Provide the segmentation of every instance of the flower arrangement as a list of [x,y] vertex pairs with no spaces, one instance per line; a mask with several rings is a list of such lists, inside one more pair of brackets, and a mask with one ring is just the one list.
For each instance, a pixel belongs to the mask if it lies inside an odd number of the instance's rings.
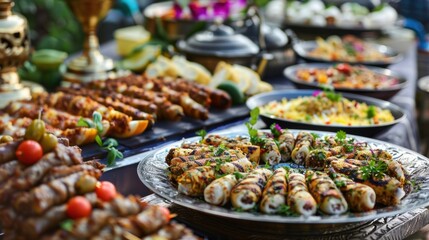
[[170,12],[163,17],[178,19],[205,20],[212,20],[216,18],[226,19],[233,17],[241,12],[247,5],[247,0],[175,0],[172,8]]

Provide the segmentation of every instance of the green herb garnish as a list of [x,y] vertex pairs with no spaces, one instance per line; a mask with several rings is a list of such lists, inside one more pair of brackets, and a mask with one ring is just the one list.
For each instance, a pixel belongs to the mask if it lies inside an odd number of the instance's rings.
[[320,136],[320,135],[315,133],[311,133],[311,134],[315,140],[321,137]]
[[285,204],[282,204],[282,206],[281,204],[277,210],[277,212],[279,215],[288,216],[293,216],[297,214],[290,208],[291,207]]
[[96,128],[97,132],[97,136],[95,138],[96,143],[98,144],[100,148],[107,151],[107,166],[111,166],[115,164],[116,159],[120,159],[123,158],[123,154],[116,147],[118,146],[118,142],[114,139],[112,138],[108,138],[103,142],[101,135],[103,131],[102,117],[100,113],[98,112],[94,112],[93,115],[93,123],[91,123],[87,120],[83,118],[80,118],[78,122],[78,126],[85,127]]
[[220,144],[216,149],[214,152],[214,156],[219,156],[221,155],[227,150],[224,144]]
[[201,137],[200,143],[202,143],[202,142],[207,134],[206,130],[202,129],[200,130],[195,133],[196,135]]
[[371,105],[370,105],[367,110],[367,118],[369,119],[373,118],[376,114],[376,110],[375,106]]
[[242,173],[238,172],[235,172],[233,173],[236,179],[238,180],[244,178],[244,175]]
[[372,177],[378,178],[382,178],[387,171],[388,169],[388,167],[386,163],[382,161],[370,160],[368,163],[368,165],[364,166],[361,167],[360,170],[362,174],[362,178],[363,180],[367,180]]
[[342,95],[340,93],[336,93],[331,90],[329,92],[328,90],[324,90],[324,92],[327,98],[332,101],[334,102],[338,102],[342,99]]
[[74,222],[75,221],[71,219],[67,219],[65,220],[60,223],[60,227],[64,230],[69,232],[72,231]]
[[336,135],[336,139],[341,142],[343,142],[346,138],[347,135],[345,134],[347,133],[342,130],[341,130],[337,132]]
[[346,186],[346,182],[341,180],[334,180],[335,185],[339,188],[344,187]]
[[250,117],[249,121],[245,123],[246,126],[248,130],[248,133],[250,137],[250,141],[252,144],[259,145],[265,144],[265,139],[260,138],[258,135],[258,130],[254,128],[254,126],[257,122],[259,115],[260,111],[259,108],[255,108],[250,111]]

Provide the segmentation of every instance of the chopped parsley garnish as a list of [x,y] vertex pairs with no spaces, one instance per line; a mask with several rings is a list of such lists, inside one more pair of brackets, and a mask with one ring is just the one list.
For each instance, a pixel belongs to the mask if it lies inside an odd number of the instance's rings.
[[311,134],[315,140],[321,137],[320,136],[320,135],[315,133],[311,133]]
[[198,131],[197,130],[196,135],[201,137],[200,143],[202,142],[207,134],[206,130],[202,129]]
[[334,180],[335,185],[339,188],[344,187],[346,186],[346,182],[341,180]]
[[297,214],[290,208],[291,207],[285,204],[282,204],[282,206],[281,204],[277,210],[277,213],[284,216],[293,216]]
[[362,174],[362,178],[363,180],[367,180],[372,177],[378,178],[382,178],[387,171],[388,169],[388,167],[386,163],[382,161],[370,160],[368,163],[368,165],[364,166],[361,167],[360,170]]
[[221,155],[227,150],[224,144],[220,144],[215,150],[214,152],[214,156],[219,156]]
[[311,121],[312,118],[311,115],[307,114],[305,116],[305,120],[307,121]]
[[235,172],[233,173],[236,179],[238,180],[244,178],[244,175],[242,173],[238,172]]
[[375,117],[376,113],[376,109],[375,106],[371,105],[370,105],[367,110],[367,118],[371,119],[371,118]]
[[341,142],[343,142],[346,138],[347,135],[345,134],[347,133],[342,130],[341,130],[337,132],[336,135],[336,139]]

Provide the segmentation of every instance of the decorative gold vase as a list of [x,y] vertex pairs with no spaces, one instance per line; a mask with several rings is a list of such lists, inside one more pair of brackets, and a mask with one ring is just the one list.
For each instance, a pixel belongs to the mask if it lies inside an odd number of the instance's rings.
[[0,0],[0,107],[4,106],[9,102],[22,99],[30,98],[30,90],[22,85],[20,84],[19,77],[17,73],[17,68],[19,67],[25,62],[29,55],[30,51],[30,43],[28,33],[28,25],[25,18],[17,14],[13,14],[11,10],[14,4],[11,0]]
[[100,20],[106,16],[113,4],[114,0],[66,0],[68,5],[82,26],[85,36],[82,55],[73,59],[67,64],[67,68],[64,74],[64,80],[70,82],[88,82],[96,80],[103,80],[115,75],[114,68],[114,63],[112,60],[105,57],[99,52],[99,43],[96,34],[96,28]]

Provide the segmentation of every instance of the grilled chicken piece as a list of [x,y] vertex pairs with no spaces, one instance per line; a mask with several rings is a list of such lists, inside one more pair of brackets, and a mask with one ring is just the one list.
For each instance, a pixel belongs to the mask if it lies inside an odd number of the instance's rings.
[[359,183],[355,182],[349,178],[342,174],[336,172],[331,168],[329,171],[331,177],[334,181],[336,185],[342,192],[346,200],[351,211],[356,212],[363,212],[371,210],[374,208],[376,201],[376,194],[372,188],[366,185]]
[[291,155],[292,160],[297,164],[302,165],[304,164],[306,158],[310,151],[311,146],[313,145],[314,139],[314,138],[310,133],[302,131],[297,135],[295,143],[295,147],[292,152]]
[[[40,110],[42,109],[42,113],[41,118],[45,123],[45,124],[55,128],[63,130],[68,129],[81,128],[77,125],[81,117],[73,115],[63,111],[48,107],[45,105],[40,105],[30,102],[14,102],[9,104],[6,110],[10,115],[16,118],[23,118],[38,119]],[[100,134],[102,137],[106,134],[110,127],[109,121],[102,120],[103,130]],[[92,122],[92,120],[86,117],[85,121]]]
[[[245,156],[242,152],[241,150],[229,149],[217,149],[203,148],[208,151],[198,151],[197,149],[190,151],[190,154],[191,153],[197,153],[197,154],[181,156],[177,157],[171,159],[168,164],[171,166],[174,166],[182,164],[182,163],[191,162],[202,159],[207,159],[217,157],[222,157],[226,159],[227,161],[228,157],[233,158],[229,160],[244,158]],[[181,148],[176,148],[175,150],[171,149],[170,152],[174,155],[180,155]],[[181,153],[186,152],[184,153],[189,152],[185,150]],[[174,151],[178,152],[175,154]]]
[[238,137],[232,138],[214,134],[209,134],[211,135],[207,135],[203,140],[202,143],[207,145],[218,146],[223,145],[228,148],[234,148],[240,145],[252,145],[247,137],[236,136]]
[[341,192],[336,186],[334,182],[329,177],[326,173],[321,172],[317,171],[311,171],[309,170],[306,172],[307,184],[310,192],[315,199],[319,206],[319,209],[326,214],[335,215],[341,214],[347,211],[348,207],[347,202]]
[[204,197],[205,201],[213,205],[223,206],[229,202],[232,188],[240,181],[237,178],[236,174],[230,174],[223,177],[217,179],[212,182],[205,188],[204,193]]
[[124,103],[120,101],[113,99],[109,96],[105,96],[101,97],[102,96],[97,95],[97,92],[91,90],[80,88],[82,89],[60,87],[58,90],[63,92],[77,96],[85,96],[90,98],[95,101],[108,107],[112,107],[116,110],[126,114],[130,116],[135,120],[148,120],[150,125],[150,126],[154,124],[155,120],[154,116],[148,113],[140,111],[140,110]]
[[279,150],[281,154],[282,161],[287,161],[291,159],[291,155],[295,145],[295,139],[293,135],[289,130],[285,129],[283,129],[279,137],[278,138],[279,146]]
[[279,168],[274,171],[272,177],[268,181],[264,189],[262,196],[263,196],[260,205],[260,210],[265,213],[271,214],[277,212],[280,206],[284,205],[286,203],[287,187],[287,181],[286,179],[287,175],[287,171],[283,168]]
[[227,162],[220,164],[217,166],[207,166],[197,167],[189,170],[185,172],[177,178],[178,188],[179,192],[189,196],[202,196],[204,190],[210,183],[216,179],[216,174],[230,174],[236,172],[248,172],[252,170],[253,166],[250,161],[245,158],[238,160],[234,162]]
[[[244,157],[244,155],[240,156],[240,157],[236,155],[227,155],[229,156],[213,157],[207,158],[195,160],[196,161],[190,161],[172,164],[169,168],[170,172],[175,176],[177,176],[188,170],[196,167],[205,166],[214,166],[219,163],[229,162],[231,161],[235,161]],[[173,161],[175,160],[174,158]]]
[[5,181],[10,177],[22,171],[25,167],[25,165],[21,164],[16,160],[14,160],[1,164],[0,167],[0,182],[4,182]]
[[317,210],[317,204],[315,200],[308,190],[304,175],[297,172],[289,171],[288,178],[287,177],[288,185],[288,192],[287,203],[293,211],[297,213],[306,217],[310,216],[315,214]]
[[247,175],[241,182],[234,186],[231,192],[231,202],[233,207],[241,209],[247,211],[253,209],[258,203],[262,196],[262,192],[266,183],[268,179],[272,175],[272,171],[267,169],[263,168],[261,169],[257,169]]
[[110,122],[110,126],[108,134],[115,137],[124,138],[140,134],[145,131],[148,124],[148,120],[134,120],[129,116],[109,108],[87,97],[68,94],[62,92],[59,92],[48,95],[42,95],[38,96],[38,100],[52,107],[69,112],[69,113],[84,117],[91,118],[95,111],[99,112],[103,117],[103,118]]
[[94,169],[100,170],[101,173],[101,169],[96,167],[92,164],[88,164],[86,161],[84,164],[69,166],[57,166],[50,169],[46,175],[42,178],[41,182],[44,183],[48,183],[54,180],[66,177],[73,174],[81,172],[89,172],[94,171]]

